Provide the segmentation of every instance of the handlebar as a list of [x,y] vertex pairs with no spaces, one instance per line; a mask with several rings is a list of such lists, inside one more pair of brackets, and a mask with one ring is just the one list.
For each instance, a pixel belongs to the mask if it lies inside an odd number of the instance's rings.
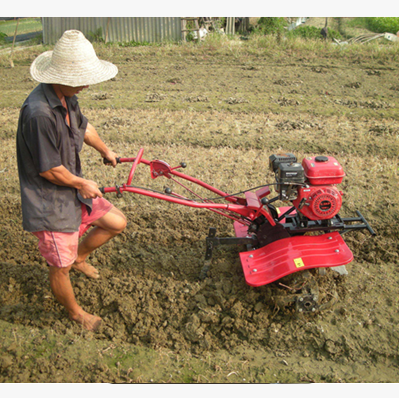
[[[104,165],[108,164],[112,164],[112,162],[105,158],[103,158],[103,161]],[[119,157],[117,157],[116,160],[117,163],[121,163],[121,158]]]

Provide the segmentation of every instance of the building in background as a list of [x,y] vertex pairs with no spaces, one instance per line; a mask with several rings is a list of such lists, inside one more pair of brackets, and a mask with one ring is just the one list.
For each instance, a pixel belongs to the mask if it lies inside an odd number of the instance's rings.
[[[43,44],[55,44],[62,35],[65,30],[76,29],[84,33],[86,37],[95,36],[99,36],[106,42],[147,42],[152,43],[166,41],[181,41],[183,37],[182,32],[182,17],[42,17],[43,33]],[[226,17],[226,34],[235,34],[234,17]]]

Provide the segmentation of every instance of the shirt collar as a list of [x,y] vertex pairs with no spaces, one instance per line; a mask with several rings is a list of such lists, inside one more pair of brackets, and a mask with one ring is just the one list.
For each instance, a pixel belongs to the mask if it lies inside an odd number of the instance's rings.
[[[43,88],[43,91],[46,97],[49,104],[52,108],[55,108],[62,105],[60,100],[56,94],[51,84],[41,83]],[[66,101],[72,105],[75,105],[77,102],[77,98],[75,95],[72,97],[65,97]]]

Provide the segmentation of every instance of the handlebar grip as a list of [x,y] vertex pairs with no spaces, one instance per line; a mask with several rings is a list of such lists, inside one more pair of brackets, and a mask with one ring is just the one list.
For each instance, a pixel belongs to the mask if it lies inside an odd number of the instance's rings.
[[105,191],[104,187],[100,187],[99,190],[102,194],[105,194]]
[[[107,160],[109,159],[103,158],[103,162],[106,166],[106,164],[111,164],[111,161]],[[121,163],[120,159],[122,158],[118,157],[117,156],[116,161],[117,163]]]

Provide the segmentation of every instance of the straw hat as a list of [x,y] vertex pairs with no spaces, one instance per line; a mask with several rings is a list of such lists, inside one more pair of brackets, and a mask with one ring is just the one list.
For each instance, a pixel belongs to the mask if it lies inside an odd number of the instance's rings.
[[82,32],[75,30],[67,30],[62,36],[56,44],[53,51],[47,51],[37,57],[31,65],[30,72],[33,79],[41,83],[58,84],[74,87],[96,84],[113,78],[118,72],[118,68],[110,62],[99,60],[91,43],[85,37]]

